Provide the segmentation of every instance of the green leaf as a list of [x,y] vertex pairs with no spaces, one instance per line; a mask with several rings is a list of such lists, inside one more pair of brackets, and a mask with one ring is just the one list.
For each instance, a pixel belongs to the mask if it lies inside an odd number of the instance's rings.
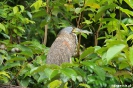
[[88,61],[84,61],[81,63],[85,66],[94,68],[95,64],[95,63]]
[[128,15],[130,18],[130,15],[133,16],[133,12],[127,9],[123,9],[122,7],[118,8],[124,13]]
[[131,65],[133,66],[133,47],[130,47],[129,50],[129,57]]
[[86,57],[88,55],[94,52],[94,47],[90,47],[88,48],[80,55],[80,59],[82,59]]
[[76,72],[77,74],[83,77],[86,77],[86,74],[82,69],[78,68],[73,68]]
[[124,0],[129,6],[133,9],[133,0]]
[[26,59],[27,58],[20,56],[16,56],[18,57],[14,57],[7,61],[8,62],[21,61],[25,61]]
[[[0,29],[2,29],[4,32],[6,29],[4,25],[0,23]],[[0,31],[1,31],[2,30],[0,30]]]
[[34,7],[36,9],[34,10],[39,10],[40,6],[41,8],[43,4],[43,1],[41,0],[37,0],[36,2],[31,5],[31,7]]
[[18,6],[14,6],[16,7],[13,7],[13,11],[15,15],[19,10]]
[[[49,68],[47,68],[44,70],[44,74],[48,77],[49,80],[52,78],[51,74],[53,73],[53,70]],[[50,77],[51,75],[51,78]]]
[[49,76],[50,80],[56,76],[59,72],[59,70],[53,70],[53,71],[50,76],[50,78]]
[[87,34],[83,33],[81,33],[82,36],[87,39]]
[[47,66],[46,65],[42,65],[42,66],[37,67],[31,70],[30,73],[31,74],[32,74],[44,71],[45,70]]
[[72,79],[74,82],[76,79],[77,73],[71,68],[63,68],[62,70],[61,68],[61,73]]
[[14,67],[18,67],[21,66],[20,63],[16,62],[17,63],[6,63],[6,65],[1,69],[4,70]]
[[24,10],[24,6],[20,5],[19,6],[21,10],[22,13]]
[[127,62],[128,61],[124,61],[120,63],[119,66],[120,71],[121,70],[130,66],[129,65]]
[[117,44],[119,45],[115,45],[111,47],[107,50],[106,57],[104,57],[108,60],[106,61],[108,62],[121,52],[126,46],[127,45],[122,44]]
[[26,87],[29,85],[30,79],[28,78],[24,78],[26,79],[22,79],[20,82],[21,86]]
[[95,21],[99,20],[99,19],[102,15],[104,12],[105,11],[108,9],[113,9],[118,5],[111,3],[113,4],[103,6],[101,7],[100,8],[95,16]]
[[80,83],[79,85],[85,88],[91,88],[89,85],[84,83]]
[[116,73],[116,69],[115,68],[107,67],[103,67],[104,71],[108,72],[110,74],[114,75]]
[[105,79],[105,71],[101,68],[97,66],[96,66],[92,69],[94,69],[94,71],[103,82]]
[[44,17],[46,15],[46,11],[44,10],[41,10],[37,11],[37,12],[33,14],[33,18]]
[[66,86],[69,84],[68,83],[67,81],[64,86],[64,88],[70,88]]
[[105,71],[94,63],[90,61],[83,61],[82,64],[90,68],[97,74],[99,78],[103,81],[105,80]]
[[79,14],[81,12],[81,8],[76,8],[75,11],[76,14]]
[[9,78],[10,78],[10,77],[7,72],[3,71],[0,71],[0,76],[3,75]]
[[92,21],[88,20],[83,21],[85,22],[81,22],[88,25],[92,23]]
[[51,83],[49,83],[48,87],[51,88],[59,88],[62,82],[63,81],[57,80],[52,81]]
[[126,40],[127,40],[127,41],[131,39],[132,41],[133,39],[133,34],[131,34],[131,36],[130,34]]
[[27,14],[30,19],[32,19],[32,15],[31,12],[27,11]]
[[68,63],[62,63],[61,66],[62,68],[71,67],[78,67],[79,65],[78,64]]

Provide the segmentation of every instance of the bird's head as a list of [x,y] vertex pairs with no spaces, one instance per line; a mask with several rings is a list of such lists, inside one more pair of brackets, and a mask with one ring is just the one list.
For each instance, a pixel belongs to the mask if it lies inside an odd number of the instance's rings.
[[86,30],[82,30],[78,28],[74,27],[67,27],[63,29],[62,29],[59,34],[64,32],[69,34],[74,33],[74,34],[83,33],[87,34],[91,34],[93,33]]

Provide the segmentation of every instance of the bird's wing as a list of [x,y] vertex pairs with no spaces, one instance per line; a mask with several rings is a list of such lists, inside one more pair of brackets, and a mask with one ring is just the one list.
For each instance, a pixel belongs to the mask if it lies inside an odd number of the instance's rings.
[[53,44],[52,45],[47,56],[47,60],[46,63],[51,64],[58,64],[59,65],[64,62],[70,62],[70,57],[72,56],[71,51],[71,44],[69,43],[69,39],[66,37],[57,37]]

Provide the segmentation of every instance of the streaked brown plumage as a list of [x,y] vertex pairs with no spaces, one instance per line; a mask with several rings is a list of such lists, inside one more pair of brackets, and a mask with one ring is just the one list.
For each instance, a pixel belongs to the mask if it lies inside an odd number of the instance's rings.
[[72,32],[74,28],[72,27],[67,27],[63,29],[62,29],[53,43],[51,47],[47,56],[47,58],[46,63],[49,64],[55,64],[59,65],[63,63],[64,62],[70,62],[70,58],[75,54],[77,43],[77,38],[76,34],[75,34]]

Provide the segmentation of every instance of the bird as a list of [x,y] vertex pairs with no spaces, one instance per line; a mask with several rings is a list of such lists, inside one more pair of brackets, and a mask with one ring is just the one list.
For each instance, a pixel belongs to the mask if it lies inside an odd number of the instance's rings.
[[46,63],[49,64],[53,64],[60,65],[65,62],[71,62],[71,59],[70,58],[75,55],[76,51],[76,49],[78,42],[77,36],[75,32],[75,31],[79,31],[79,28],[73,27],[69,26],[71,27],[66,27],[61,30],[58,34],[57,37],[51,46],[49,51],[47,55]]

